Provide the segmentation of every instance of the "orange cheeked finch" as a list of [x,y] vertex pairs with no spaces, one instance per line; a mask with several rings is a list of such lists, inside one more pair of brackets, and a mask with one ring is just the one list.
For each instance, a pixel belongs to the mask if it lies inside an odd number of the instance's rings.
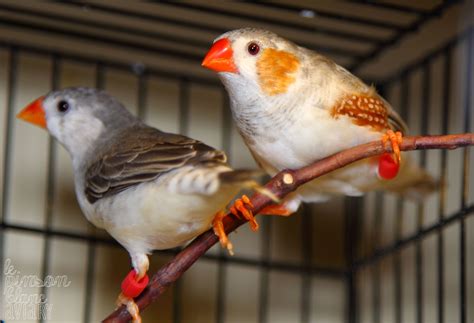
[[225,33],[217,38],[201,64],[217,72],[230,97],[232,114],[240,133],[256,161],[271,176],[284,169],[298,169],[342,150],[375,140],[391,141],[394,152],[393,163],[397,165],[398,175],[390,180],[385,180],[384,169],[379,167],[384,160],[380,157],[366,159],[325,175],[302,186],[295,192],[286,197],[281,205],[273,205],[260,212],[269,214],[288,215],[296,211],[302,202],[315,202],[325,200],[332,195],[359,196],[368,191],[385,190],[416,198],[424,196],[435,188],[435,183],[431,176],[408,159],[401,160],[398,146],[402,139],[401,134],[407,131],[406,124],[386,100],[381,97],[372,86],[367,85],[351,73],[328,58],[316,52],[299,46],[269,31],[251,28],[244,28]]

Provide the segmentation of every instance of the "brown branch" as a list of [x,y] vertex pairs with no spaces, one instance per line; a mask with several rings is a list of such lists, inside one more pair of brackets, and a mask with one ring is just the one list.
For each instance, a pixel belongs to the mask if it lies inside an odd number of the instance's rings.
[[[328,157],[306,167],[296,170],[285,170],[277,174],[264,186],[281,198],[293,191],[301,185],[311,180],[361,159],[391,151],[390,143],[383,145],[381,141],[376,141],[354,147]],[[219,240],[210,229],[198,237],[164,266],[154,274],[148,286],[136,300],[141,311],[151,303],[158,299],[170,285],[180,278],[183,273],[211,247]],[[474,145],[474,133],[454,135],[405,137],[400,147],[404,151],[424,149],[453,149],[461,147]],[[131,318],[125,307],[121,306],[102,322],[128,322]],[[256,193],[251,197],[251,201],[254,206],[252,211],[256,214],[264,207],[272,203],[271,199],[264,195]],[[230,233],[246,222],[228,215],[224,220],[225,232]]]

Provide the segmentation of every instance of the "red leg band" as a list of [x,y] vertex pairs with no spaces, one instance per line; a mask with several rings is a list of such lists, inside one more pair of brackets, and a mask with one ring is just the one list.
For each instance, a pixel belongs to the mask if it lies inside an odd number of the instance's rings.
[[382,154],[379,160],[378,168],[378,172],[380,177],[387,180],[390,179],[394,178],[398,173],[399,169],[399,163],[393,159],[392,155],[388,153],[383,153],[385,154]]
[[137,274],[137,273],[132,269],[125,278],[122,282],[121,287],[122,292],[124,296],[131,298],[134,298],[141,294],[141,293],[146,287],[148,285],[149,279],[148,275],[145,274],[145,275],[142,279],[138,281],[136,280]]

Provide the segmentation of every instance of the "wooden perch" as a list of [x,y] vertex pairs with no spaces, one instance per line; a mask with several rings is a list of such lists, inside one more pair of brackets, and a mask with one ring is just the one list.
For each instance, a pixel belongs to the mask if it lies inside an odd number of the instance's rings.
[[[390,143],[382,144],[381,140],[354,147],[328,157],[306,167],[296,170],[286,170],[282,171],[272,178],[265,186],[277,196],[282,198],[306,182],[354,162],[369,157],[392,151]],[[144,310],[149,304],[157,300],[171,284],[180,278],[183,273],[211,247],[218,242],[217,236],[210,230],[198,237],[164,266],[154,274],[148,286],[136,300],[140,310]],[[436,136],[422,136],[404,137],[400,149],[404,151],[426,149],[453,149],[461,147],[474,145],[474,133],[467,134]],[[103,322],[128,322],[131,318],[126,308],[122,305],[106,318]],[[270,198],[256,192],[250,199],[254,207],[252,211],[256,214],[264,207],[272,203]],[[225,232],[230,233],[246,222],[229,214],[224,220]]]

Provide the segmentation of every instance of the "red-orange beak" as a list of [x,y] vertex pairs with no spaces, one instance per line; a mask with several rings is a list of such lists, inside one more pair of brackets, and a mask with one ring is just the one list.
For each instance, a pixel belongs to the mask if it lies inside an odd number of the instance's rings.
[[202,66],[208,68],[217,72],[225,72],[236,73],[238,70],[234,62],[233,57],[233,52],[230,41],[226,38],[222,38],[214,43],[206,55],[202,63]]
[[19,113],[17,114],[17,118],[18,118],[46,129],[46,122],[45,113],[42,104],[45,97],[40,97],[31,103],[26,107]]

